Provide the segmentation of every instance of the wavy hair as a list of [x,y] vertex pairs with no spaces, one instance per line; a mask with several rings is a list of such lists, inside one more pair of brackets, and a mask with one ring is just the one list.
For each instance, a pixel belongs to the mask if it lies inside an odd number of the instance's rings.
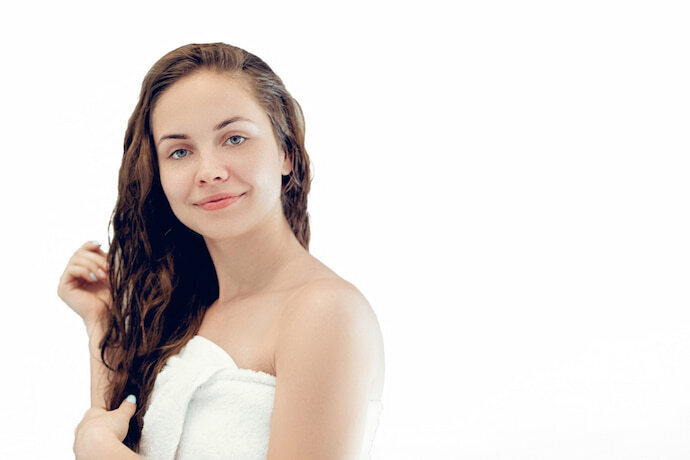
[[281,202],[284,214],[299,242],[308,250],[310,234],[307,201],[311,181],[309,159],[304,144],[305,127],[301,107],[286,89],[282,81],[262,59],[240,48],[223,43],[187,44],[166,54],[155,63],[144,78],[138,102],[128,122],[124,143],[124,152],[119,173],[118,198],[110,220],[113,234],[107,258],[111,268],[109,276],[113,302],[105,320],[105,334],[100,344],[101,358],[110,372],[105,400],[109,410],[117,408],[127,394],[138,395],[137,409],[123,443],[138,453],[144,416],[156,378],[170,357],[180,352],[182,348],[199,330],[204,313],[219,296],[217,275],[203,238],[182,224],[172,212],[161,186],[151,125],[151,114],[158,98],[172,83],[199,70],[210,70],[244,78],[250,85],[253,95],[270,118],[276,141],[292,160],[292,172],[282,178]]

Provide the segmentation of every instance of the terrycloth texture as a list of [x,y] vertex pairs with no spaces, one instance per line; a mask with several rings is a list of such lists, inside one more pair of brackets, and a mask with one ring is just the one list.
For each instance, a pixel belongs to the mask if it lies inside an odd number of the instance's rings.
[[[147,460],[208,460],[219,459],[266,460],[275,392],[276,378],[271,374],[238,367],[224,349],[205,337],[196,335],[185,346],[178,355],[170,357],[156,379],[143,425],[140,452]],[[359,459],[368,459],[382,407],[381,400],[369,400],[364,440]]]

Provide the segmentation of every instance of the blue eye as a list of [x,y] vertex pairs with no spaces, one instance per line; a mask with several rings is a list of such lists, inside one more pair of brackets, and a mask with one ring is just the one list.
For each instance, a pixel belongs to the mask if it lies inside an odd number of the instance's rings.
[[[247,139],[243,136],[237,135],[232,135],[234,136],[230,136],[226,141],[226,145],[228,142],[232,145],[239,145],[245,141]],[[169,155],[169,159],[170,158],[178,159],[183,158],[188,155],[184,155],[183,157],[177,156],[174,155],[178,152],[185,152],[189,153],[189,150],[185,149],[178,149],[174,151]]]
[[[188,150],[186,149],[177,149],[171,153],[169,157],[173,158],[173,156],[178,152],[188,152]],[[180,158],[178,157],[174,157],[175,158]]]
[[[229,141],[231,141],[230,143],[233,145],[238,145],[244,142],[246,139],[245,137],[238,135],[232,135],[234,136],[230,136],[226,141],[226,143]],[[232,140],[234,139],[238,139],[238,138],[243,140],[237,142],[233,142]]]

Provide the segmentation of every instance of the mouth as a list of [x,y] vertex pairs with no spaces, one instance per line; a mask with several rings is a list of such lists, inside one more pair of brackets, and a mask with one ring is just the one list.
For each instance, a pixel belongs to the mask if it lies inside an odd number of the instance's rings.
[[223,193],[217,194],[211,197],[206,198],[206,199],[201,201],[193,204],[198,206],[202,206],[209,203],[214,203],[225,200],[238,198],[244,195],[247,192],[240,194],[236,195]]
[[206,202],[202,204],[196,205],[203,209],[208,210],[213,210],[222,209],[227,207],[234,203],[246,194],[242,193],[244,194],[233,196],[228,196]]

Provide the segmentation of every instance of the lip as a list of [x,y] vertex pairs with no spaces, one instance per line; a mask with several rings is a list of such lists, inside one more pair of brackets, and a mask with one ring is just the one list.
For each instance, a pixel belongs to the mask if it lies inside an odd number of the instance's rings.
[[200,206],[210,202],[222,200],[229,198],[235,198],[244,195],[244,193],[240,194],[222,193],[218,193],[206,197],[200,201],[193,204]]
[[200,207],[206,210],[216,210],[225,208],[229,206],[239,200],[244,194],[240,195],[230,196],[227,195],[224,199],[213,201],[208,201],[202,204],[199,204]]

